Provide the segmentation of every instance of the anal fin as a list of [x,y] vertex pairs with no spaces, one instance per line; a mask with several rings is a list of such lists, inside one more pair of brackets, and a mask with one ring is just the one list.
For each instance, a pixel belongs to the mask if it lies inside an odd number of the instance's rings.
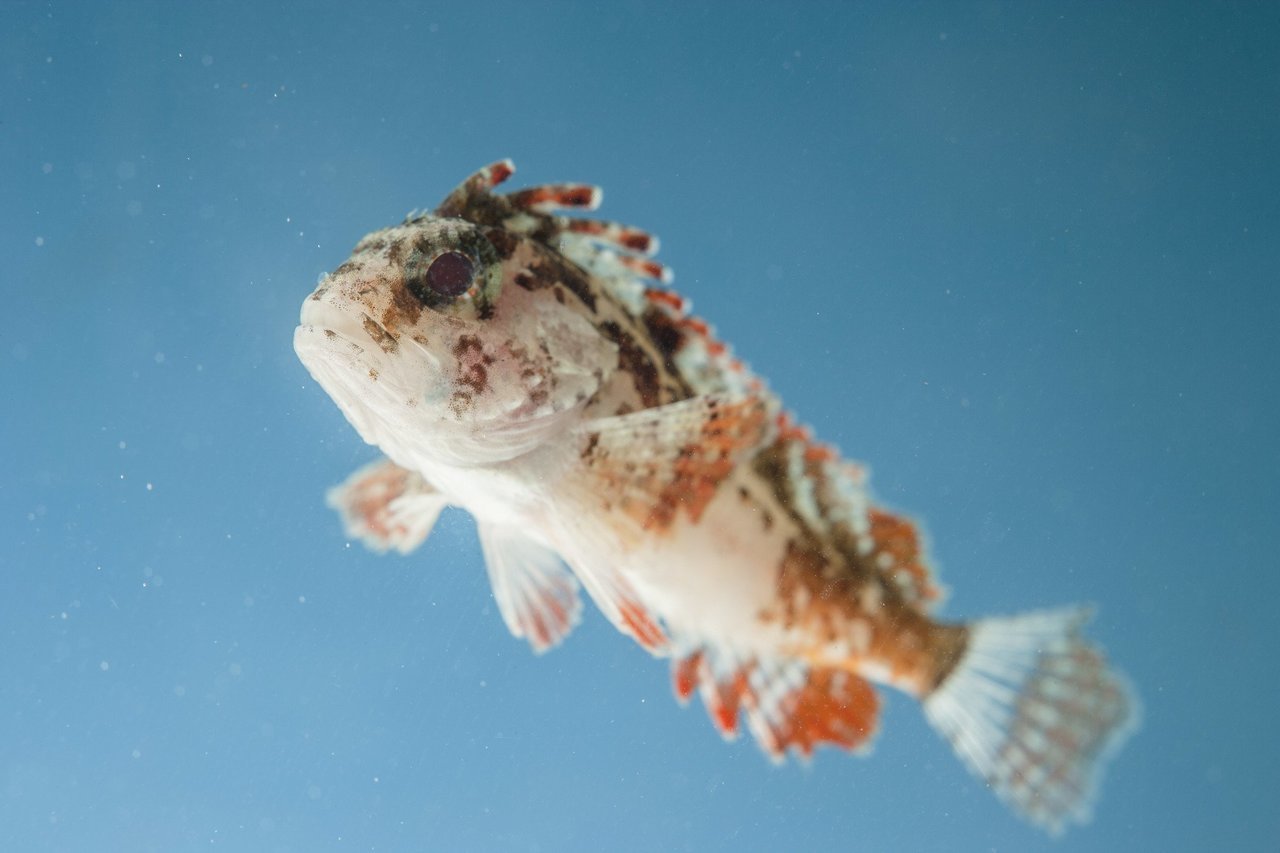
[[793,752],[807,759],[821,745],[864,751],[878,727],[879,700],[874,688],[866,680],[843,670],[811,667],[796,660],[742,658],[705,645],[676,659],[671,666],[676,695],[683,703],[697,689],[715,726],[727,740],[737,736],[740,713],[745,713],[747,725],[762,749],[773,759],[780,761]]
[[332,488],[326,493],[326,503],[340,513],[347,535],[360,540],[373,551],[381,553],[393,549],[404,555],[413,551],[427,538],[447,500],[419,475],[383,458],[360,468],[339,485]]

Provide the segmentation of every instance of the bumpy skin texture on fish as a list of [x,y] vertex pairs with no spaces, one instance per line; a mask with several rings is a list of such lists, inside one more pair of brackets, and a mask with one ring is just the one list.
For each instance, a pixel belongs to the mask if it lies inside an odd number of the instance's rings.
[[719,731],[731,738],[743,720],[769,756],[810,755],[818,745],[866,749],[877,727],[878,699],[871,681],[896,687],[924,701],[925,713],[968,765],[1020,814],[1053,831],[1088,819],[1101,766],[1136,723],[1136,698],[1081,632],[1087,613],[1077,608],[957,625],[934,619],[943,592],[931,574],[922,537],[913,521],[872,502],[864,469],[813,438],[679,296],[664,287],[671,273],[651,258],[658,241],[641,229],[560,212],[595,208],[602,194],[595,187],[565,183],[496,194],[514,168],[505,160],[474,173],[435,209],[367,236],[304,303],[294,344],[302,361],[363,437],[387,454],[329,494],[350,532],[378,549],[413,550],[448,503],[475,515],[495,597],[508,628],[541,652],[563,641],[580,618],[579,583],[609,620],[655,655],[670,657],[677,698],[699,693]]

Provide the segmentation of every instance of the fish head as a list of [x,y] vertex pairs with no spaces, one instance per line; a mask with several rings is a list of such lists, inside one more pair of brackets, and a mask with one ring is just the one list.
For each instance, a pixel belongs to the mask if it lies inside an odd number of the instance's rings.
[[468,219],[427,214],[364,237],[347,261],[322,279],[303,304],[293,343],[299,358],[365,440],[409,468],[431,463],[460,466],[490,464],[521,456],[558,435],[617,367],[617,347],[592,326],[580,301],[568,299],[552,279],[586,276],[583,271],[537,242]]

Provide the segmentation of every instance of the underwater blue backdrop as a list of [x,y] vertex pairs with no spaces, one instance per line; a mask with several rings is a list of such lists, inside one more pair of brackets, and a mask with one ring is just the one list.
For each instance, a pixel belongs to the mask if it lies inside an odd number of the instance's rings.
[[[0,823],[0,849],[17,851],[812,850],[1272,850],[1280,848],[1277,662],[1280,267],[1280,7],[1270,3],[545,4],[0,2]],[[951,597],[943,612],[961,618],[1087,600],[1100,606],[1091,632],[1134,681],[1146,705],[1143,728],[1111,766],[1093,823],[1055,842],[1022,824],[969,776],[910,700],[894,694],[870,758],[824,752],[809,766],[772,767],[751,742],[723,745],[700,708],[678,709],[666,670],[591,612],[565,647],[539,658],[507,634],[493,606],[470,519],[450,511],[420,554],[380,558],[346,542],[322,492],[372,455],[291,352],[299,303],[363,234],[437,201],[475,167],[509,155],[520,169],[512,184],[578,179],[605,186],[604,214],[660,233],[678,287],[819,435],[870,464],[878,495],[924,521]]]

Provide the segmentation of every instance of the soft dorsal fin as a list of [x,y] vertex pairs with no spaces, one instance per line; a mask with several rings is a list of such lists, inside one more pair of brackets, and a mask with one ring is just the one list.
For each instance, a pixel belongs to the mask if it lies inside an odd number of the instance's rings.
[[727,740],[737,736],[739,715],[745,711],[747,723],[761,748],[774,760],[782,760],[792,751],[807,759],[820,744],[864,751],[878,727],[878,697],[873,687],[864,679],[842,670],[810,667],[801,662],[735,656],[713,646],[701,646],[673,660],[672,671],[675,693],[683,704],[697,690],[715,726]]
[[527,640],[535,652],[540,653],[555,647],[569,634],[580,619],[581,605],[577,583],[555,552],[527,537],[513,527],[478,520],[477,526],[494,596],[504,621],[513,635]]
[[432,530],[447,500],[418,474],[400,467],[385,457],[358,469],[339,485],[330,489],[326,496],[327,504],[339,512],[347,535],[360,540],[373,551],[381,553],[393,549],[402,554],[407,554],[419,547]]

